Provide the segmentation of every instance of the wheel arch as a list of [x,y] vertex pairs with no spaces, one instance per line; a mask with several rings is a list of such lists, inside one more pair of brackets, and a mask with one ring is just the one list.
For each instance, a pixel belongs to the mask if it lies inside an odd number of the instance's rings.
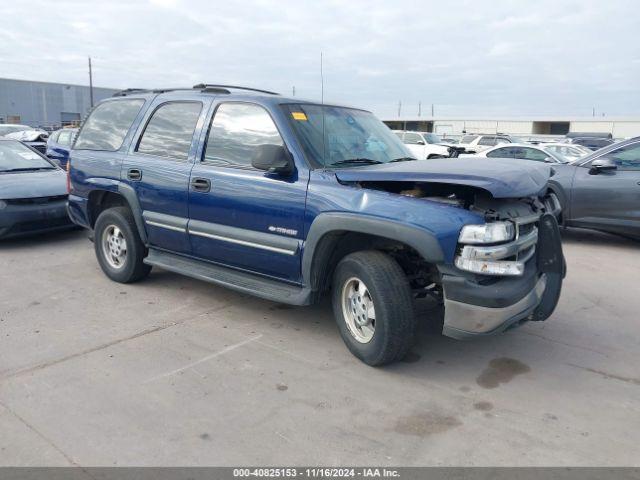
[[430,232],[412,226],[380,218],[364,217],[359,215],[338,213],[320,214],[313,222],[306,239],[302,260],[302,271],[304,283],[316,291],[321,291],[326,285],[335,267],[341,258],[356,251],[370,248],[377,243],[384,242],[391,242],[409,247],[420,255],[424,261],[434,264],[444,262],[444,256],[438,240]]
[[90,227],[93,228],[99,214],[107,208],[114,206],[124,206],[129,208],[134,218],[138,233],[143,243],[147,244],[147,236],[141,208],[134,189],[130,186],[125,184],[120,183],[115,185],[116,189],[97,189],[90,192],[88,198],[88,218]]

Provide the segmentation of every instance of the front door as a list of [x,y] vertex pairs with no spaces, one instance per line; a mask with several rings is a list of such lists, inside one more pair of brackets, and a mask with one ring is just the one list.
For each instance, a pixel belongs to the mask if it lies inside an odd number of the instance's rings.
[[619,233],[631,233],[640,234],[640,141],[619,148],[603,155],[613,160],[618,167],[614,170],[601,171],[597,173],[590,170],[591,162],[576,168],[573,184],[571,202],[571,210],[572,224],[586,227],[601,228]]
[[200,116],[205,115],[202,101],[193,101],[161,102],[151,106],[146,118],[142,123],[128,155],[123,164],[121,175],[123,180],[134,188],[141,206],[150,245],[180,253],[190,253],[191,248],[187,232],[188,212],[188,186],[197,142],[194,138]]
[[300,282],[300,263],[303,234],[303,223],[308,175],[304,173],[302,178],[297,170],[289,176],[276,175],[253,168],[251,162],[256,146],[267,144],[284,145],[283,140],[271,116],[265,108],[256,104],[241,102],[225,102],[218,105],[213,116],[201,157],[195,164],[191,174],[189,201],[189,230],[194,256],[220,264],[296,283]]

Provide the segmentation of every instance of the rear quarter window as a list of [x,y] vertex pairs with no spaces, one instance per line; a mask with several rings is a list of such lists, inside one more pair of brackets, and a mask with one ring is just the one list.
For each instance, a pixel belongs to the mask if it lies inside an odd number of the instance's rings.
[[144,103],[144,99],[126,99],[105,102],[97,106],[86,120],[75,143],[75,149],[117,151],[121,146],[132,124]]

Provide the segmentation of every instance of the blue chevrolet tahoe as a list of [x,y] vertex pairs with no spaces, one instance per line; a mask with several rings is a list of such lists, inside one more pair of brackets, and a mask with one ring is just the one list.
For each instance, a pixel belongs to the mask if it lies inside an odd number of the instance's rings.
[[547,320],[558,302],[565,268],[557,222],[558,203],[546,186],[552,171],[548,165],[495,160],[466,159],[416,160],[389,128],[367,110],[302,101],[261,90],[202,83],[190,89],[152,90],[126,90],[98,104],[83,123],[70,155],[68,211],[74,223],[93,230],[95,252],[101,268],[110,279],[123,283],[141,280],[155,266],[274,301],[296,305],[309,305],[330,293],[338,328],[349,350],[368,365],[383,365],[403,358],[412,346],[415,330],[414,299],[432,296],[444,307],[443,335],[462,338],[494,334],[525,322]]

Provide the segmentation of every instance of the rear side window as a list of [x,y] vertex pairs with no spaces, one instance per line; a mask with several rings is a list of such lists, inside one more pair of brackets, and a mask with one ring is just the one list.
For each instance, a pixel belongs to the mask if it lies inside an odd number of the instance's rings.
[[195,129],[202,107],[201,102],[172,102],[163,104],[155,110],[150,119],[139,142],[137,151],[144,154],[174,158],[180,160],[187,160]]
[[487,153],[486,156],[492,158],[512,158],[515,156],[514,151],[514,149],[510,147],[507,147],[503,148],[498,148]]
[[479,136],[475,135],[466,135],[464,136],[463,136],[460,142],[461,143],[467,143],[467,144],[472,142]]
[[223,103],[218,108],[213,119],[208,137],[204,161],[219,162],[241,167],[250,167],[256,147],[266,144],[282,146],[283,141],[269,113],[263,108],[255,104],[235,103]]
[[95,108],[86,121],[79,135],[75,145],[75,149],[115,151],[120,148],[132,124],[144,103],[144,99],[128,99],[104,102]]

